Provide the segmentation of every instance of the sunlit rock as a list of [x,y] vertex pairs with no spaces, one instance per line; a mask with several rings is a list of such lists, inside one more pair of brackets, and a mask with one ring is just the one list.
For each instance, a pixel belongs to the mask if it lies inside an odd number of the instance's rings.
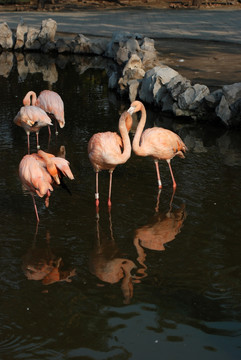
[[1,47],[6,50],[14,48],[13,47],[14,42],[13,39],[13,34],[11,30],[6,22],[0,24],[0,49]]
[[149,103],[155,103],[153,102],[159,103],[161,95],[160,91],[161,91],[162,86],[169,82],[173,77],[178,75],[178,73],[173,69],[167,66],[161,66],[155,67],[152,69],[147,71],[142,81],[141,87],[139,92],[139,96],[142,101]]
[[27,38],[28,26],[23,22],[25,21],[21,20],[17,27],[16,32],[16,42],[14,48],[15,50],[22,49],[23,49],[25,42]]
[[[145,72],[143,68],[143,65],[141,60],[137,54],[133,54],[129,60],[126,64],[123,70],[122,75],[123,75],[119,80],[118,84],[121,91],[128,91],[130,81],[134,80],[141,79],[145,76]],[[133,94],[132,93],[131,97],[129,93],[129,97],[133,98]]]
[[40,50],[41,46],[41,44],[38,38],[39,30],[35,28],[31,27],[28,29],[27,38],[27,39],[25,43],[25,49],[28,50]]
[[129,98],[130,102],[133,102],[138,97],[138,93],[141,82],[141,81],[137,79],[138,80],[131,80],[128,82],[129,90]]
[[57,28],[57,24],[55,20],[51,19],[46,19],[48,20],[43,20],[42,23],[40,31],[38,37],[38,39],[42,46],[49,42],[54,42]]

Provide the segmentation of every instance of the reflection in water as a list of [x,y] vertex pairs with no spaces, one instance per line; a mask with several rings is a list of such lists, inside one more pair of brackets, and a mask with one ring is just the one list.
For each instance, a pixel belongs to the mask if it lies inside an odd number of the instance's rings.
[[105,283],[113,284],[118,283],[121,279],[121,288],[124,298],[124,303],[128,304],[133,296],[133,282],[135,282],[135,278],[131,274],[132,270],[136,268],[136,266],[133,261],[123,257],[114,239],[112,227],[111,215],[109,212],[110,238],[104,236],[100,236],[99,221],[99,217],[97,217],[96,224],[96,241],[90,255],[89,267],[92,274]]
[[[97,71],[103,64],[98,59],[58,56],[55,64],[46,66],[46,75],[55,65],[58,70],[58,81],[53,84],[53,89],[60,93],[65,103],[66,125],[56,138],[52,136],[49,151],[47,143],[47,129],[40,132],[40,143],[47,151],[56,155],[60,145],[64,144],[76,178],[75,184],[71,183],[73,194],[71,198],[59,187],[49,210],[41,221],[39,229],[39,242],[28,251],[30,245],[26,241],[34,217],[28,197],[24,202],[19,182],[15,174],[21,159],[26,152],[25,133],[15,125],[12,120],[18,111],[23,98],[33,84],[37,93],[49,86],[42,79],[46,56],[38,59],[40,68],[32,61],[32,73],[28,72],[23,82],[14,66],[8,79],[0,75],[2,105],[0,109],[0,130],[1,169],[9,169],[1,175],[0,198],[0,209],[3,214],[0,225],[2,255],[0,263],[1,285],[1,343],[0,358],[23,359],[84,358],[101,359],[112,358],[153,359],[176,357],[191,359],[198,353],[200,358],[216,360],[226,360],[228,353],[235,359],[240,358],[240,241],[240,185],[241,169],[240,157],[241,149],[240,134],[180,119],[165,118],[151,106],[147,108],[149,125],[163,126],[178,133],[190,150],[186,161],[175,161],[173,165],[179,186],[169,217],[173,218],[177,207],[185,201],[188,211],[188,216],[182,229],[171,244],[161,242],[167,250],[163,253],[150,249],[150,241],[138,242],[137,247],[146,257],[142,261],[147,269],[135,259],[139,256],[133,243],[133,231],[144,225],[150,228],[169,221],[165,198],[166,193],[161,193],[159,210],[155,214],[152,200],[153,188],[153,162],[133,154],[125,166],[117,168],[113,194],[112,218],[118,219],[118,224],[113,224],[116,243],[121,251],[113,244],[110,237],[100,236],[99,245],[93,227],[93,210],[92,197],[94,190],[93,173],[86,149],[89,138],[97,131],[115,131],[119,114],[129,107],[129,101],[119,97],[108,89],[106,71]],[[127,295],[123,297],[121,290],[122,281],[128,279],[128,272],[115,276],[115,284],[104,280],[105,267],[112,266],[112,260],[124,259],[134,275],[130,278],[134,288],[133,298],[127,285]],[[58,275],[54,279],[73,278],[73,284],[56,283],[49,287],[55,289],[47,296],[41,296],[33,288],[50,289],[41,282],[53,268]],[[38,281],[23,281],[23,272],[19,271],[19,261],[24,254],[30,270],[43,268],[43,279]],[[90,272],[87,262],[93,238],[95,242],[92,257],[92,268],[101,278]],[[45,244],[45,234],[40,237],[40,232],[46,222],[51,235],[51,244]],[[149,275],[137,285],[138,268]],[[109,230],[108,219],[104,213],[99,224]],[[81,276],[68,276],[75,267],[80,270]],[[163,164],[163,175],[169,179],[168,167]],[[104,288],[93,287],[93,282],[105,284]],[[130,300],[130,306],[119,304],[126,298]],[[173,219],[178,233],[178,220]],[[55,238],[59,250],[53,248]],[[100,181],[107,179],[107,174],[102,175]],[[60,274],[64,271],[69,271],[67,276]],[[210,346],[217,351],[206,350]],[[92,65],[93,70],[85,72]],[[31,271],[26,270],[29,277]]]
[[175,192],[173,192],[168,211],[166,212],[159,212],[159,200],[161,191],[158,191],[157,203],[154,216],[150,220],[147,225],[142,226],[135,231],[134,242],[138,255],[137,259],[142,268],[136,272],[142,277],[147,277],[146,271],[147,267],[145,264],[146,256],[145,249],[153,250],[158,251],[164,251],[165,249],[164,245],[169,242],[175,239],[176,235],[179,233],[185,219],[186,215],[185,204],[182,204],[179,209],[172,210],[172,204]]
[[24,273],[28,280],[32,280],[41,281],[43,285],[49,285],[61,281],[72,282],[71,277],[76,276],[76,269],[64,269],[64,263],[61,257],[56,255],[53,251],[50,246],[50,235],[47,231],[46,238],[46,242],[43,247],[36,247],[36,240],[38,228],[38,225],[37,225],[33,243],[31,248],[28,251],[23,257],[23,264],[22,266]]

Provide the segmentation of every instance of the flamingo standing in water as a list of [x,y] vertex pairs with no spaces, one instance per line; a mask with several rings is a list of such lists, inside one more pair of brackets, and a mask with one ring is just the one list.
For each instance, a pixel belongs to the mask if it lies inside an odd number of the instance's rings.
[[39,223],[39,217],[36,204],[34,197],[34,194],[36,194],[40,197],[44,197],[46,194],[45,204],[47,208],[49,205],[49,198],[53,189],[53,181],[60,185],[60,177],[63,175],[67,176],[71,179],[75,179],[70,169],[68,161],[62,158],[56,157],[41,150],[39,150],[38,153],[34,153],[30,155],[25,155],[22,159],[19,165],[19,176],[24,188],[29,191],[31,195],[33,200],[36,217]]
[[107,132],[97,133],[93,135],[89,141],[88,146],[88,152],[89,158],[93,166],[96,173],[96,193],[95,191],[96,206],[98,209],[99,203],[98,176],[99,170],[109,170],[110,177],[109,178],[109,185],[108,206],[111,207],[111,198],[112,178],[112,174],[114,170],[117,165],[125,163],[130,157],[131,153],[131,146],[130,139],[128,133],[131,128],[132,124],[132,118],[128,112],[123,112],[119,120],[119,129],[121,137],[115,132]]
[[39,130],[43,127],[52,125],[51,119],[49,117],[46,113],[45,111],[40,108],[39,107],[30,105],[31,106],[25,106],[21,107],[21,108],[17,114],[14,119],[14,123],[24,129],[27,135],[28,145],[28,153],[30,153],[30,143],[29,138],[30,132],[34,132],[36,133],[37,145],[37,149],[39,149],[40,148],[39,143]]
[[174,189],[176,188],[176,184],[172,170],[171,165],[171,159],[177,155],[182,158],[185,158],[184,154],[187,149],[186,145],[184,143],[178,135],[171,131],[163,128],[155,127],[147,129],[143,131],[146,121],[146,111],[144,105],[139,101],[133,101],[128,111],[131,115],[134,113],[141,111],[141,118],[136,131],[132,144],[133,150],[137,155],[142,156],[153,156],[156,168],[158,186],[161,190],[162,186],[159,169],[159,160],[166,160],[169,166],[170,171],[172,179]]
[[[52,120],[56,120],[62,129],[65,125],[64,108],[64,104],[62,99],[59,94],[53,91],[48,90],[44,90],[42,91],[41,91],[38,97],[34,91],[29,91],[25,96],[23,100],[23,104],[26,106],[27,105],[34,105],[39,107],[43,109],[49,116]],[[58,134],[57,127],[56,128],[56,135]],[[51,135],[50,129],[49,127],[49,132]]]

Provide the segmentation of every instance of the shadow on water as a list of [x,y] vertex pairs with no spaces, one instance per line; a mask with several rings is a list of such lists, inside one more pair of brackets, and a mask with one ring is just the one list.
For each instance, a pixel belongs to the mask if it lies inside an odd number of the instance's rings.
[[[172,358],[226,360],[240,358],[241,303],[240,201],[241,153],[240,133],[209,125],[192,123],[188,120],[165,117],[154,109],[147,108],[148,126],[162,126],[178,133],[189,149],[185,159],[173,159],[172,164],[178,190],[173,194],[170,173],[166,162],[159,163],[163,184],[162,192],[158,193],[153,159],[132,155],[126,164],[117,167],[113,181],[111,214],[108,210],[108,172],[102,171],[100,178],[100,218],[96,220],[95,199],[95,174],[88,159],[87,144],[93,134],[100,131],[117,131],[120,114],[130,106],[129,101],[108,90],[107,70],[113,64],[97,57],[61,56],[55,59],[36,54],[16,55],[23,60],[8,61],[9,54],[5,53],[4,67],[9,67],[0,77],[1,106],[0,111],[0,165],[1,257],[0,262],[1,288],[0,321],[1,325],[0,358],[5,359],[149,359]],[[57,186],[51,195],[50,207],[46,208],[43,200],[36,197],[40,220],[38,230],[31,197],[23,192],[18,175],[19,162],[27,152],[26,133],[12,122],[22,103],[22,99],[30,89],[38,93],[44,89],[51,89],[58,92],[64,101],[66,125],[57,136],[53,133],[49,143],[47,128],[40,131],[41,148],[56,155],[63,152],[69,161],[75,180],[65,180],[66,187]],[[31,134],[31,153],[36,151],[35,137]],[[132,141],[138,120],[136,117],[130,137]]]

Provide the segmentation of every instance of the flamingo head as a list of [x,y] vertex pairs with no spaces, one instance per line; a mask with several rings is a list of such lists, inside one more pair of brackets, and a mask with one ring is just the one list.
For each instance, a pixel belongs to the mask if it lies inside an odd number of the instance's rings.
[[143,106],[143,104],[139,101],[135,100],[137,101],[132,102],[130,108],[126,111],[129,113],[132,115],[132,114],[141,110]]

